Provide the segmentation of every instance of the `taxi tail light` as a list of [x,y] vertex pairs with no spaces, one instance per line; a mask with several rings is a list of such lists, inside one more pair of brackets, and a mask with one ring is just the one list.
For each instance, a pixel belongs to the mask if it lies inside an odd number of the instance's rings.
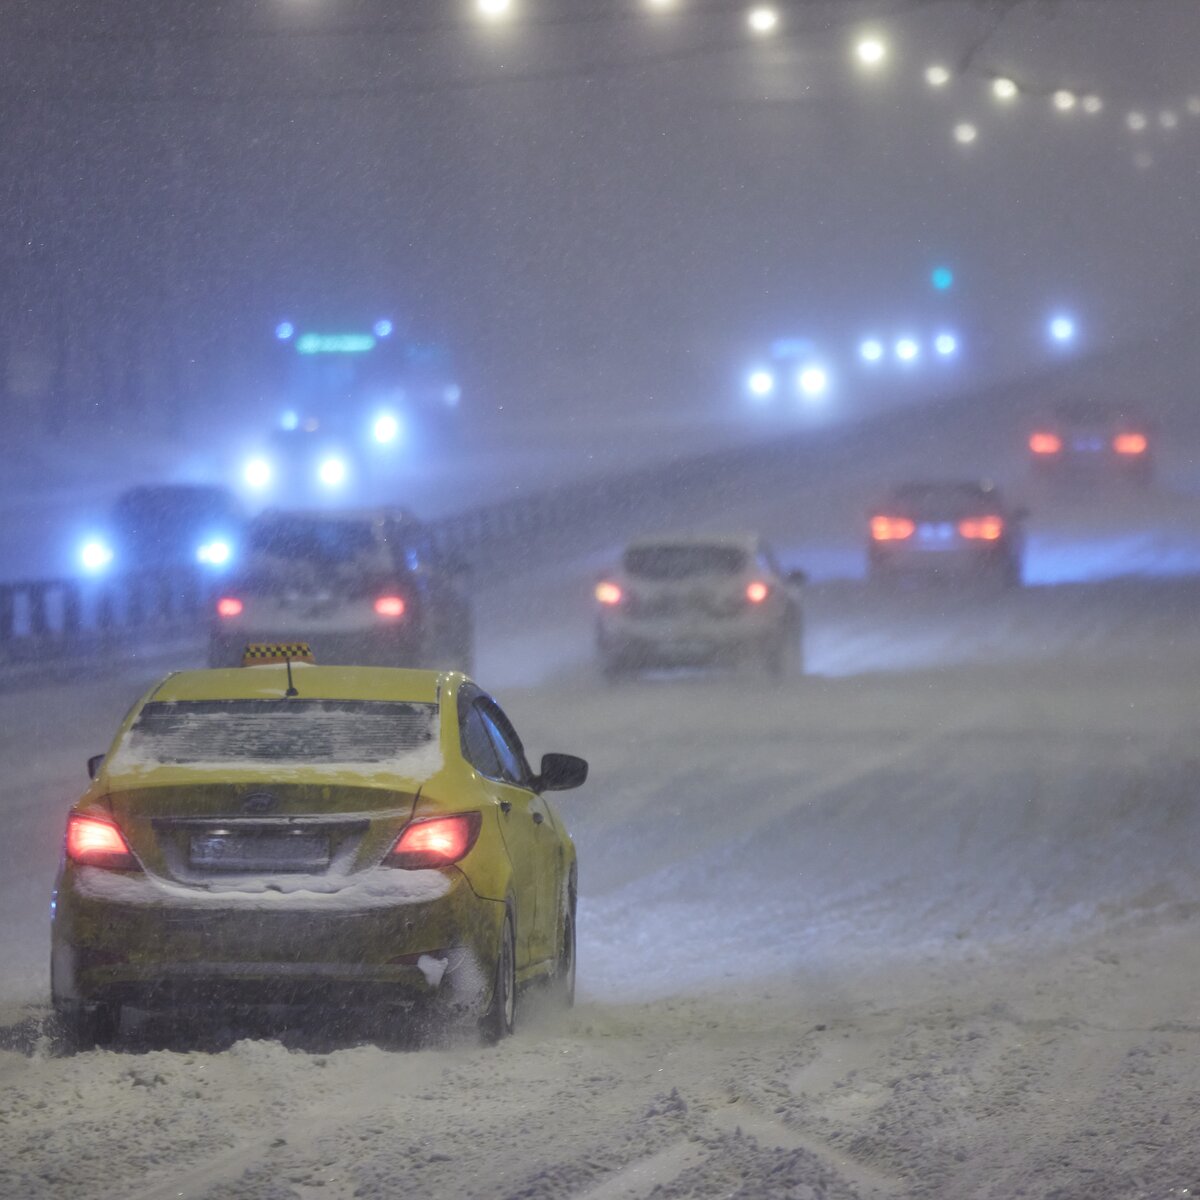
[[1056,434],[1048,432],[1035,432],[1029,438],[1029,450],[1036,455],[1051,455],[1058,454],[1062,448],[1062,439]]
[[476,842],[482,823],[482,815],[479,811],[453,815],[422,819],[411,822],[402,832],[383,864],[406,869],[424,869],[448,866],[464,858]]
[[1127,456],[1137,456],[1145,453],[1148,447],[1148,440],[1144,434],[1128,432],[1117,435],[1113,441],[1113,448],[1116,453]]
[[911,537],[915,531],[915,523],[910,519],[903,517],[878,515],[871,518],[870,529],[872,540],[879,541],[904,540]]
[[374,602],[374,610],[377,615],[386,618],[398,619],[404,616],[406,611],[406,602],[402,596],[394,594],[387,594],[378,597]]
[[225,596],[218,599],[216,606],[217,613],[220,617],[228,619],[241,615],[244,610],[244,602],[237,597]]
[[101,818],[79,815],[71,815],[68,820],[65,846],[67,858],[78,864],[117,870],[139,869],[139,865],[120,829],[112,822]]
[[749,602],[756,605],[764,602],[768,597],[770,593],[770,588],[764,581],[751,581],[746,588],[746,597]]
[[990,515],[965,519],[959,522],[958,529],[960,535],[965,539],[992,541],[998,540],[1003,535],[1004,525],[1003,519],[998,516]]
[[623,592],[619,585],[610,581],[603,581],[596,586],[595,593],[596,600],[602,605],[612,607],[619,605],[623,599]]

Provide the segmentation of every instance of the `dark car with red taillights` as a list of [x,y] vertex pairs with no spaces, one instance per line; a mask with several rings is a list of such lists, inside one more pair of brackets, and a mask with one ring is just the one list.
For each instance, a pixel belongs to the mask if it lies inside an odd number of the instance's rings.
[[1020,585],[1022,578],[1025,509],[1007,504],[996,487],[984,482],[933,481],[902,483],[870,512],[868,526],[868,557],[870,578],[876,582],[894,582],[904,579],[989,582],[1004,587]]
[[1032,468],[1042,477],[1067,481],[1126,479],[1142,485],[1151,481],[1154,468],[1154,448],[1147,421],[1115,405],[1089,400],[1076,400],[1059,404],[1030,431],[1027,443]]
[[240,571],[224,584],[214,602],[210,639],[209,666],[239,666],[247,643],[307,642],[321,661],[328,664],[414,667],[469,670],[472,662],[473,629],[470,593],[465,571],[437,549],[426,526],[404,509],[381,509],[349,512],[269,511],[254,519],[247,532],[245,553]]

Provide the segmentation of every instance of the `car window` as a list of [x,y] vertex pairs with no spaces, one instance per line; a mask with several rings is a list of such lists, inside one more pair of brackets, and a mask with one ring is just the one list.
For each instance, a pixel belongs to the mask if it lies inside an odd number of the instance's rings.
[[471,705],[466,711],[462,726],[462,749],[464,756],[476,770],[492,778],[500,778],[502,773],[501,764],[487,726],[480,711],[476,705]]
[[504,777],[510,782],[521,784],[526,783],[529,773],[520,743],[510,725],[494,706],[485,701],[479,701],[476,707],[480,712],[495,749]]
[[703,576],[736,574],[745,568],[746,552],[738,546],[671,544],[630,547],[624,557],[624,568],[630,575],[652,581],[674,581]]

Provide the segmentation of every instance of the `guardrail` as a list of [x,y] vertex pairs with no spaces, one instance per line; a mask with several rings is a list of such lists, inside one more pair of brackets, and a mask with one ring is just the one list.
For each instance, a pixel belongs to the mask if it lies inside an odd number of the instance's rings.
[[197,570],[184,568],[134,573],[103,580],[45,580],[0,584],[0,662],[27,662],[45,658],[61,658],[92,650],[117,649],[150,636],[168,636],[201,631],[212,603],[211,583]]

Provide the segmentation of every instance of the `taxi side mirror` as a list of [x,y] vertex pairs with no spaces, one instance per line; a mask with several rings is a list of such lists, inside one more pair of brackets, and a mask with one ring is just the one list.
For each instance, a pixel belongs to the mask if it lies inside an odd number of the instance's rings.
[[546,791],[567,790],[579,787],[586,781],[588,774],[588,764],[586,760],[573,755],[558,753],[549,753],[542,756],[540,772],[534,781],[534,790],[539,792]]
[[94,780],[97,775],[106,755],[102,753],[91,756],[87,760],[87,770],[89,779]]

